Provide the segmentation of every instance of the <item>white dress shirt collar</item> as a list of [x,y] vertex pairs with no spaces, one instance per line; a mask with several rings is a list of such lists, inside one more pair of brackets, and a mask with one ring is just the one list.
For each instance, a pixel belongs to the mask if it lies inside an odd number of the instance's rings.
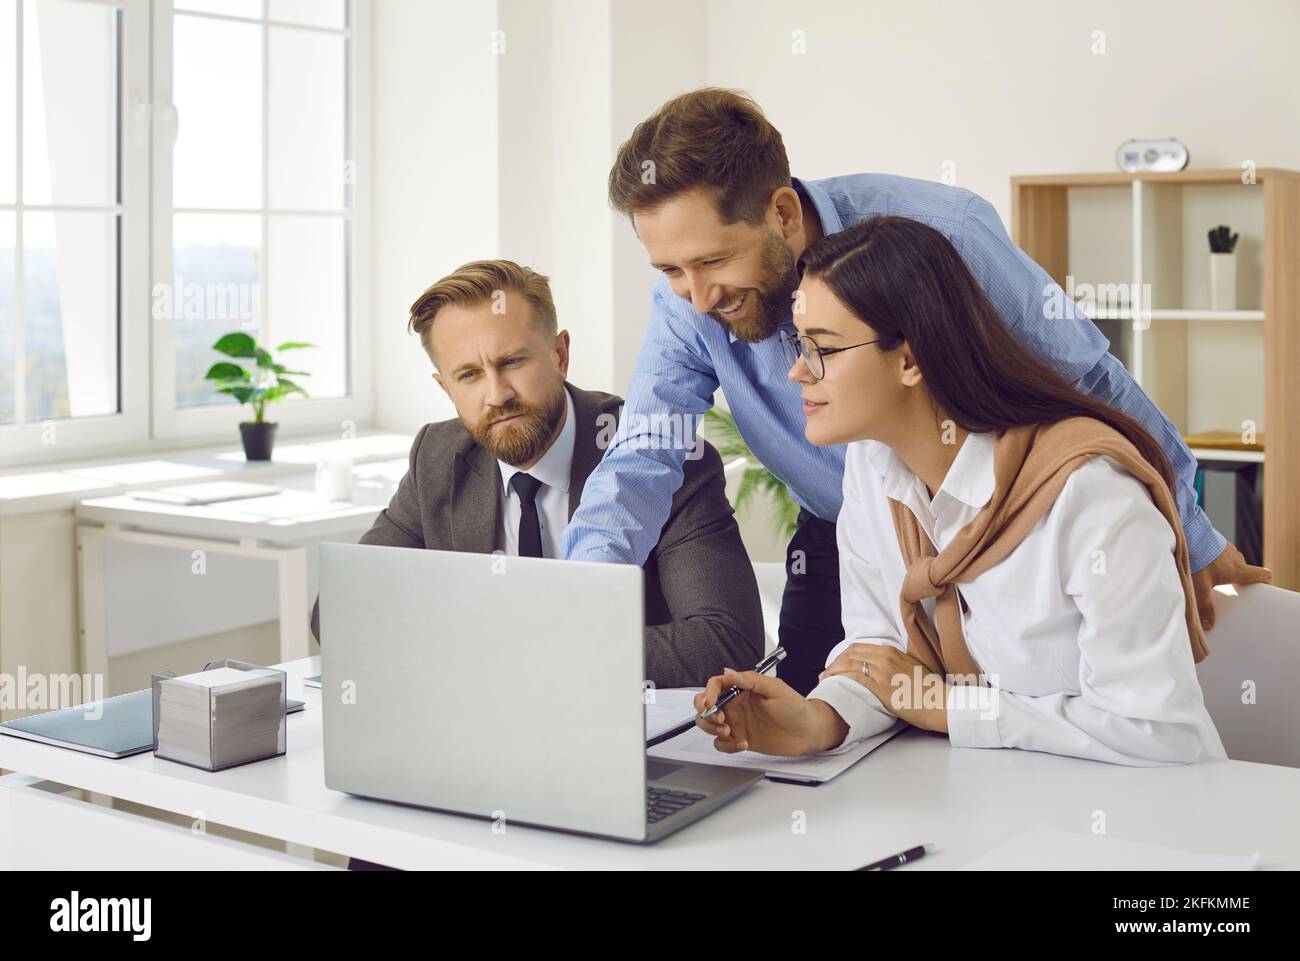
[[995,434],[991,433],[968,433],[935,496],[936,510],[943,510],[947,499],[955,500],[977,511],[988,503],[994,491],[995,483],[994,460]]
[[887,496],[914,508],[920,507],[937,516],[955,503],[959,503],[974,511],[981,509],[989,502],[995,487],[994,460],[994,433],[970,433],[966,437],[932,501],[924,484],[889,446],[873,441],[865,441],[868,461],[881,478]]
[[[565,410],[563,426],[559,435],[542,457],[526,472],[549,487],[566,494],[569,490],[576,431],[574,422],[575,418],[572,399],[565,388]],[[497,460],[506,497],[511,496],[510,481],[521,469]]]

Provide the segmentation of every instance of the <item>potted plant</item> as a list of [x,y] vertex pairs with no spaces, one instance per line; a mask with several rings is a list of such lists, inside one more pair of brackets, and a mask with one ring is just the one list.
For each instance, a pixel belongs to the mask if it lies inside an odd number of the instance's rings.
[[760,492],[767,492],[772,499],[773,513],[771,520],[775,534],[783,541],[788,541],[797,527],[799,506],[789,494],[786,484],[764,467],[747,446],[731,414],[716,407],[705,412],[702,427],[703,433],[718,451],[724,462],[743,457],[748,461],[741,478],[735,498],[735,511],[740,514],[748,509],[754,496]]
[[[232,332],[223,336],[213,345],[213,349],[232,358],[254,360],[253,371],[234,361],[221,361],[213,365],[205,375],[205,379],[213,381],[216,392],[233,396],[242,404],[252,404],[255,419],[239,423],[242,442],[247,461],[270,461],[277,423],[264,420],[266,404],[283,400],[288,394],[295,393],[310,396],[304,388],[283,375],[310,376],[308,372],[289,369],[276,361],[270,352],[258,345],[254,337],[244,332]],[[304,342],[285,342],[276,348],[276,352],[315,347]]]

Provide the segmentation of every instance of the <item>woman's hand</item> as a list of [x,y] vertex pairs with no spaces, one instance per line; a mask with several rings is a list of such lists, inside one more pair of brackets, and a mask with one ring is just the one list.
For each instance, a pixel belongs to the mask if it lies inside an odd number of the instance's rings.
[[866,686],[879,700],[886,709],[911,725],[922,729],[946,733],[948,729],[946,706],[948,686],[942,676],[930,672],[915,658],[889,644],[854,643],[844,650],[828,668],[819,675],[819,681],[831,676],[846,676]]
[[[848,726],[826,702],[806,699],[783,681],[751,671],[735,672],[728,668],[723,675],[710,678],[704,691],[695,695],[696,725],[715,738],[714,745],[717,750],[727,753],[750,750],[776,756],[804,756],[839,746],[848,732]],[[714,704],[733,685],[743,691],[707,720],[697,717]]]

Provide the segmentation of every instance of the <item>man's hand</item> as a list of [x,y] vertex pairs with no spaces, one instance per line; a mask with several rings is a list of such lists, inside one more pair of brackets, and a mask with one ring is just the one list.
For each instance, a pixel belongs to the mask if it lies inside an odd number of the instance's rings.
[[819,676],[819,681],[835,675],[848,677],[868,688],[887,710],[914,727],[947,733],[947,684],[944,677],[929,672],[919,661],[890,644],[854,643],[844,650]]
[[[809,700],[781,680],[751,671],[738,672],[726,668],[723,675],[710,678],[704,691],[695,695],[696,725],[715,738],[714,747],[726,754],[749,750],[777,756],[802,756],[816,753],[840,745],[848,732],[848,726],[828,704],[819,700]],[[707,720],[697,717],[714,704],[733,685],[743,691]]]
[[1273,573],[1268,569],[1247,564],[1240,551],[1230,542],[1217,558],[1203,569],[1193,574],[1192,579],[1198,611],[1203,628],[1208,632],[1215,624],[1214,595],[1213,589],[1216,585],[1227,584],[1239,585],[1257,583],[1271,583]]

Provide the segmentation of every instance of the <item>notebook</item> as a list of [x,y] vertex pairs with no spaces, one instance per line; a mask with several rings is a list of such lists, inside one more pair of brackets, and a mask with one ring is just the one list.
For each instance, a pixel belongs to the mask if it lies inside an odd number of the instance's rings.
[[282,489],[276,486],[229,481],[215,481],[129,491],[127,495],[135,499],[187,506],[198,506],[240,499],[267,496],[279,493]]
[[[717,751],[710,735],[695,727],[678,736],[648,748],[647,755],[656,758],[764,771],[768,779],[805,784],[817,784],[832,780],[908,726],[900,721],[885,732],[865,739],[851,749],[839,754],[822,754],[796,758],[773,756],[751,751],[728,754]],[[646,705],[647,740],[694,715],[693,696],[698,689],[667,689],[654,691],[653,702]]]
[[[0,723],[0,733],[108,758],[123,758],[153,750],[152,693],[150,688],[108,698],[102,701],[102,713],[91,711],[89,704],[49,712]],[[286,715],[303,709],[303,701],[288,700],[286,704]]]

